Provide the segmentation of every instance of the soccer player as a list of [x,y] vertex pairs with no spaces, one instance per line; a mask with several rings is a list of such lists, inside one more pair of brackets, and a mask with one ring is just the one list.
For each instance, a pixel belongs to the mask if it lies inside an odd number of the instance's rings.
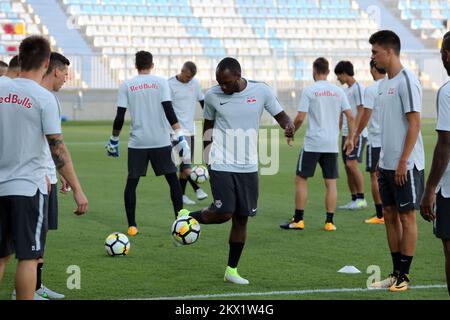
[[[352,201],[338,208],[345,209],[355,210],[362,209],[367,207],[367,203],[364,197],[364,180],[358,164],[362,162],[362,156],[365,142],[367,135],[367,130],[364,130],[362,135],[355,137],[357,141],[351,154],[347,155],[344,151],[342,154],[346,172],[348,185],[351,195]],[[352,109],[352,113],[355,118],[355,128],[358,125],[364,103],[364,87],[354,79],[354,69],[353,64],[349,61],[340,61],[336,66],[334,71],[338,80],[342,85],[346,84],[349,87],[345,89],[350,105]],[[349,133],[348,123],[344,117],[342,120],[342,145],[343,147]]]
[[237,271],[237,266],[246,241],[248,217],[256,216],[257,210],[258,188],[258,155],[257,150],[260,119],[264,109],[268,111],[285,130],[289,144],[294,132],[294,126],[290,118],[283,110],[272,90],[264,83],[251,81],[241,77],[241,66],[236,59],[228,57],[220,61],[216,70],[216,78],[218,85],[210,89],[206,94],[205,98],[203,138],[206,158],[210,148],[210,155],[206,162],[210,164],[210,182],[214,200],[210,207],[202,210],[190,213],[186,210],[182,210],[179,216],[190,215],[202,224],[220,224],[232,220],[232,224],[229,239],[229,255],[224,280],[238,284],[249,284],[248,280],[240,276]]
[[[195,111],[197,102],[199,102],[202,108],[204,107],[204,97],[199,82],[194,78],[197,72],[197,67],[192,61],[186,61],[183,66],[180,73],[172,77],[168,80],[171,92],[172,101],[173,107],[191,150],[191,160],[194,156],[195,134],[196,130],[195,125]],[[188,173],[192,167],[190,163],[180,163],[180,182],[183,194],[183,203],[191,205],[196,203],[185,194],[186,186],[188,181],[196,193],[197,199],[200,200],[206,199],[208,195],[191,179]]]
[[190,161],[190,149],[179,124],[172,105],[169,85],[167,80],[150,74],[154,66],[152,53],[145,51],[138,51],[135,57],[135,66],[139,75],[122,83],[119,89],[117,104],[117,114],[113,126],[112,135],[106,147],[108,156],[119,157],[119,136],[123,126],[126,110],[130,109],[131,119],[131,131],[128,146],[128,176],[124,194],[125,208],[129,227],[128,234],[133,237],[138,234],[135,212],[136,208],[136,189],[141,176],[146,176],[149,160],[156,176],[164,175],[170,187],[170,193],[175,215],[183,208],[181,187],[176,173],[177,169],[172,159],[172,149],[170,137],[170,131],[167,120],[175,132],[175,138],[184,162]]
[[387,279],[374,283],[371,287],[378,288],[388,288],[393,292],[408,290],[410,281],[409,277],[410,269],[416,247],[417,237],[417,230],[415,210],[418,206],[423,190],[424,163],[425,161],[421,131],[422,88],[418,79],[411,71],[403,67],[400,59],[401,43],[400,38],[393,32],[389,30],[382,30],[372,35],[369,41],[372,46],[372,57],[377,67],[386,70],[388,77],[380,82],[378,92],[378,101],[381,112],[381,151],[379,163],[379,186],[384,212],[385,223],[388,241],[393,263],[393,272]]
[[365,223],[370,224],[384,224],[384,220],[381,197],[379,192],[378,179],[376,171],[379,162],[379,158],[381,150],[380,111],[378,103],[378,88],[380,83],[386,76],[386,71],[383,69],[376,66],[374,61],[370,60],[370,72],[375,82],[365,89],[365,101],[364,108],[357,130],[355,137],[360,136],[364,129],[369,123],[368,132],[368,141],[366,159],[366,171],[370,173],[371,189],[376,211],[376,215],[366,220]]
[[18,56],[16,55],[11,59],[6,72],[1,78],[0,76],[0,83],[7,80],[14,79],[18,77],[20,73],[20,66],[18,60]]
[[0,61],[0,77],[4,76],[6,73],[8,68],[8,64],[6,62],[2,61]]
[[326,218],[324,230],[329,231],[335,231],[336,227],[333,222],[333,218],[336,207],[337,191],[336,181],[338,177],[338,161],[339,145],[338,141],[340,116],[343,112],[346,117],[349,130],[344,146],[345,153],[351,154],[353,147],[354,121],[351,108],[346,95],[342,89],[328,82],[327,79],[330,72],[329,63],[326,59],[321,57],[315,60],[313,64],[313,76],[315,83],[303,90],[297,116],[294,121],[296,132],[301,126],[309,114],[308,128],[305,137],[304,146],[300,154],[297,167],[295,202],[296,207],[294,216],[290,222],[280,225],[282,229],[304,230],[304,210],[306,205],[308,190],[307,181],[309,177],[313,177],[317,164],[321,166],[326,188],[325,202],[326,208]]
[[[450,167],[449,163],[450,157],[450,82],[446,82],[437,93],[437,126],[438,140],[435,149],[431,170],[426,185],[420,208],[422,217],[427,221],[434,221],[434,232],[437,238],[441,239],[443,244],[445,259],[445,267],[448,291],[450,296],[450,194]],[[448,75],[450,76],[450,31],[444,35],[441,50],[442,61]],[[434,212],[434,204],[436,209]]]
[[15,280],[17,300],[32,300],[35,296],[37,262],[43,255],[47,230],[47,197],[49,185],[46,180],[45,156],[43,151],[48,141],[55,164],[60,174],[64,176],[74,192],[73,194],[77,207],[74,213],[79,216],[88,211],[88,202],[75,173],[70,155],[63,140],[56,97],[39,85],[47,70],[51,51],[49,42],[44,38],[37,36],[31,36],[22,41],[19,48],[19,59],[21,67],[20,77],[0,86],[0,280],[3,276],[5,267],[14,252],[18,261]]
[[[66,81],[68,74],[68,70],[70,62],[66,57],[56,52],[51,52],[50,61],[47,71],[42,80],[41,85],[49,91],[55,93],[59,91]],[[56,167],[50,152],[49,146],[45,146],[44,151],[47,156],[47,176],[51,184],[51,189],[48,196],[48,230],[57,230],[58,226],[58,212],[57,189],[57,176]],[[44,262],[43,258],[38,261],[37,274],[36,293],[44,299],[63,299],[65,296],[46,287],[42,282],[42,274]],[[64,178],[62,178],[62,192],[67,188]],[[61,109],[58,98],[55,96],[59,112],[60,115]]]

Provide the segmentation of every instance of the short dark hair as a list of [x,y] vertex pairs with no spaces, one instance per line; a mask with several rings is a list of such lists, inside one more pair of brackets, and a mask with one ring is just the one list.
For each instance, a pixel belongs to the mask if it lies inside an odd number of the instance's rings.
[[190,61],[186,61],[183,66],[184,67],[185,67],[191,72],[193,76],[195,76],[197,72],[197,68],[194,62]]
[[20,68],[19,59],[18,60],[18,55],[16,55],[10,60],[9,65],[9,69],[15,69]]
[[373,68],[379,73],[384,75],[388,72],[385,69],[377,67],[374,60],[370,60],[370,66],[371,70]]
[[146,51],[138,51],[135,56],[135,65],[138,70],[146,70],[151,68],[153,63],[153,56],[150,52]]
[[5,62],[0,60],[0,67],[2,67],[7,68],[8,66],[9,65]]
[[371,45],[377,44],[386,48],[390,48],[394,50],[394,52],[398,55],[400,55],[401,47],[401,41],[398,35],[394,32],[390,30],[382,30],[375,33],[370,37],[369,42]]
[[322,57],[320,57],[316,59],[313,64],[313,69],[319,74],[326,74],[328,71],[329,73],[329,64],[328,60]]
[[216,72],[222,72],[226,70],[228,70],[232,72],[234,74],[241,74],[241,67],[239,63],[236,59],[230,57],[226,57],[220,61],[216,69]]
[[29,71],[39,69],[48,58],[49,60],[51,52],[50,45],[48,40],[41,36],[30,36],[22,41],[19,47],[19,62],[20,66],[23,71]]
[[443,37],[442,48],[446,50],[450,50],[450,31],[448,31]]
[[334,71],[336,75],[342,74],[346,74],[350,76],[354,76],[354,68],[353,64],[349,61],[340,61],[336,66]]
[[48,75],[54,71],[57,68],[61,70],[65,68],[66,66],[70,66],[70,62],[66,57],[61,54],[56,52],[52,52],[50,58],[50,62],[46,75]]

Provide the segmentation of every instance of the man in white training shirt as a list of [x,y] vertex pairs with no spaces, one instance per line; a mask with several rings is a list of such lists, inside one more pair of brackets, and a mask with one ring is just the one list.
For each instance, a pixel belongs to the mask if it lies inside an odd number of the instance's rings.
[[379,165],[379,188],[384,210],[384,215],[388,241],[393,263],[393,271],[388,278],[382,281],[372,284],[373,288],[388,288],[392,292],[404,291],[409,288],[410,278],[409,279],[410,268],[416,247],[417,237],[416,211],[423,191],[423,181],[425,161],[423,145],[420,127],[421,123],[422,93],[421,84],[415,75],[401,64],[400,56],[401,46],[400,38],[393,32],[389,30],[382,30],[372,35],[369,41],[372,46],[372,57],[377,67],[385,69],[388,76],[379,85],[379,101],[381,112],[381,151]]
[[[50,58],[50,62],[46,73],[41,83],[42,86],[52,93],[58,92],[64,84],[68,76],[68,69],[70,62],[66,57],[56,52],[52,52]],[[48,196],[48,230],[57,230],[58,226],[58,216],[57,185],[58,181],[56,167],[50,152],[49,146],[46,146],[45,150],[47,161],[47,177],[49,178],[51,185],[51,189]],[[38,264],[37,274],[36,293],[44,299],[62,299],[66,296],[49,289],[42,282],[42,274],[44,262],[42,258]],[[62,186],[61,191],[66,194],[67,184],[63,177],[61,177]],[[55,96],[59,111],[59,115],[61,112],[61,107],[58,98]]]
[[307,179],[313,177],[318,162],[321,166],[326,188],[325,200],[326,206],[326,212],[325,231],[336,231],[333,219],[336,207],[337,191],[336,183],[338,176],[338,163],[339,145],[338,140],[340,115],[344,114],[348,124],[349,132],[342,151],[349,155],[353,150],[354,121],[351,108],[344,90],[327,81],[329,73],[329,62],[324,58],[317,58],[313,64],[313,76],[315,83],[303,90],[297,116],[294,121],[295,129],[299,129],[305,120],[307,114],[309,115],[308,128],[305,135],[304,144],[298,160],[296,174],[295,214],[291,221],[279,226],[284,229],[304,230],[304,211],[307,200]]
[[[449,162],[450,158],[450,81],[441,87],[437,95],[437,123],[436,130],[438,134],[438,140],[435,148],[433,160],[423,197],[421,203],[421,214],[425,220],[434,222],[434,232],[437,238],[441,239],[443,244],[445,257],[445,270],[446,274],[448,291],[450,296],[450,166]],[[442,44],[441,53],[442,61],[448,75],[450,76],[450,31],[444,35]]]
[[21,300],[32,300],[35,296],[37,262],[43,255],[47,230],[47,197],[49,186],[46,180],[46,172],[44,148],[48,140],[57,169],[65,178],[74,191],[73,195],[77,206],[74,214],[81,215],[88,211],[88,202],[82,190],[74,170],[71,158],[62,138],[58,107],[54,95],[39,85],[49,65],[50,52],[50,44],[44,37],[32,36],[22,41],[19,48],[19,58],[21,69],[20,77],[0,86],[0,255],[0,279],[2,279],[6,265],[14,251],[18,260],[16,271],[16,299]]
[[366,220],[365,223],[370,224],[384,224],[384,220],[381,197],[379,190],[378,182],[377,171],[381,149],[381,138],[380,117],[381,113],[378,101],[378,88],[380,83],[386,76],[386,71],[383,69],[376,66],[372,59],[370,62],[370,71],[375,82],[366,88],[364,98],[365,103],[362,115],[358,125],[357,131],[355,136],[359,136],[368,124],[368,141],[366,157],[366,172],[369,172],[371,183],[371,189],[376,211],[376,215]]
[[231,220],[232,224],[229,239],[229,247],[228,264],[225,270],[224,281],[242,285],[250,284],[248,280],[239,275],[237,268],[247,237],[247,226],[248,218],[256,215],[257,211],[258,187],[258,173],[259,163],[257,150],[259,129],[262,112],[266,110],[273,116],[284,130],[289,143],[294,134],[294,126],[290,118],[283,110],[272,90],[266,84],[245,79],[241,77],[241,66],[236,59],[228,57],[221,60],[216,69],[216,79],[219,85],[213,87],[206,93],[205,98],[203,138],[205,151],[209,149],[212,143],[209,155],[211,190],[213,194],[214,200],[210,207],[192,213],[183,209],[179,216],[189,215],[202,224],[221,224]]
[[131,130],[128,145],[128,176],[124,194],[124,199],[128,225],[128,235],[133,236],[138,234],[135,212],[136,208],[136,189],[141,177],[147,175],[147,168],[150,161],[156,176],[164,175],[169,185],[171,198],[175,216],[183,208],[181,187],[176,173],[177,169],[172,159],[172,149],[168,121],[175,133],[175,139],[184,161],[190,161],[190,150],[172,106],[169,86],[167,79],[150,74],[154,66],[152,53],[145,51],[136,52],[135,63],[138,75],[131,79],[124,81],[119,88],[117,104],[117,114],[113,126],[112,135],[106,147],[108,156],[119,157],[119,136],[123,126],[126,110],[130,109],[131,119]]
[[[351,154],[347,155],[344,151],[342,155],[347,177],[347,181],[352,201],[338,208],[342,209],[357,210],[367,208],[367,203],[364,196],[364,182],[363,175],[358,166],[362,161],[364,146],[366,142],[367,134],[367,130],[364,130],[361,136],[355,136],[356,143]],[[355,119],[355,129],[359,122],[364,104],[364,88],[354,77],[355,74],[353,64],[349,61],[340,61],[336,66],[334,71],[338,80],[342,85],[346,84],[348,86],[345,90],[350,105],[352,109],[352,113]],[[342,147],[350,133],[346,119],[342,117]]]
[[[197,103],[200,103],[203,110],[204,104],[204,97],[199,82],[194,78],[197,72],[197,67],[192,61],[186,61],[183,66],[180,73],[175,76],[171,77],[168,81],[170,87],[173,107],[181,127],[184,133],[191,150],[191,161],[194,157],[194,152],[196,128],[195,123],[195,114]],[[208,195],[190,178],[189,171],[192,167],[191,163],[182,163],[180,165],[180,182],[183,194],[183,203],[190,205],[196,203],[185,194],[186,186],[188,181],[196,193],[197,200],[206,199]]]

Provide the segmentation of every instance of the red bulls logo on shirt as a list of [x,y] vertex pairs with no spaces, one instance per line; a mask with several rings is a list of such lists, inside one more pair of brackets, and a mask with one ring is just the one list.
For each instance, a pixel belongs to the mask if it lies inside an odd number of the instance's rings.
[[11,92],[8,96],[4,97],[0,97],[0,104],[15,104],[21,106],[22,106],[28,109],[32,108],[32,104],[30,98],[26,97],[25,98],[21,98],[16,94],[11,94]]
[[247,100],[247,104],[253,104],[257,102],[257,99],[254,97],[247,97],[246,102]]

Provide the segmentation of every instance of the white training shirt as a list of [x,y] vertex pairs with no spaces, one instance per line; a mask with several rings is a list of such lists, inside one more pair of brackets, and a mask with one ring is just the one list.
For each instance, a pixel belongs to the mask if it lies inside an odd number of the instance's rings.
[[[448,82],[442,86],[437,95],[437,122],[436,131],[450,131],[450,82]],[[440,190],[443,197],[450,198],[450,162],[446,170],[439,183],[436,192],[437,194]]]
[[54,95],[34,81],[22,78],[18,78],[0,85],[0,196],[10,196],[14,195],[31,197],[35,195],[38,189],[43,194],[47,194],[46,173],[46,162],[44,147],[48,144],[45,135],[61,134],[61,128],[58,107]]
[[312,85],[304,89],[301,98],[298,111],[308,113],[308,126],[304,140],[304,150],[308,152],[333,153],[339,153],[338,139],[339,135],[339,118],[342,112],[346,110],[351,110],[347,97],[343,89],[327,81],[317,81]]
[[139,75],[131,79],[124,81],[119,88],[117,106],[129,109],[131,117],[131,129],[128,147],[137,149],[158,148],[171,145],[170,136],[170,128],[161,102],[171,101],[170,89],[167,80],[161,77],[150,75]]
[[[50,149],[48,144],[44,147],[44,151],[46,155],[46,159],[47,175],[49,179],[51,184],[56,184],[58,180],[56,166],[52,157]],[[52,93],[54,95],[57,105],[58,105],[59,117],[61,120],[61,106],[58,98]]]
[[[405,68],[392,79],[386,78],[379,83],[379,102],[381,113],[381,150],[379,167],[386,170],[396,170],[403,150],[406,136],[409,125],[407,119],[406,114],[412,112],[421,112],[422,106],[422,90],[420,82],[412,72]],[[410,155],[407,165],[408,170],[413,169],[415,165],[418,170],[423,170],[425,166],[425,160],[422,136],[420,131],[418,138],[414,148]]]
[[171,92],[172,101],[173,107],[181,127],[184,131],[185,135],[195,135],[195,113],[197,102],[204,100],[204,96],[199,83],[196,79],[193,79],[187,83],[183,83],[174,76],[168,80]]
[[377,148],[381,147],[381,127],[380,129],[381,121],[380,117],[381,115],[378,99],[378,89],[380,82],[384,79],[379,79],[381,80],[376,81],[366,88],[364,98],[365,101],[364,108],[372,110],[372,114],[368,126],[368,137],[369,143],[372,148]]
[[[358,82],[355,82],[352,86],[344,89],[344,90],[347,95],[348,101],[351,107],[353,116],[354,116],[355,122],[357,117],[358,106],[364,106],[364,93],[365,87]],[[342,136],[348,136],[348,127],[347,120],[343,114]],[[361,134],[363,137],[367,137],[367,130],[365,127]]]
[[258,139],[260,120],[264,109],[268,111],[273,117],[283,111],[283,110],[276,97],[268,85],[264,83],[252,81],[247,81],[247,87],[241,92],[235,93],[231,95],[224,94],[220,86],[214,86],[205,94],[204,119],[214,120],[213,141],[210,153],[210,162],[212,170],[241,173],[249,173],[258,171]]

